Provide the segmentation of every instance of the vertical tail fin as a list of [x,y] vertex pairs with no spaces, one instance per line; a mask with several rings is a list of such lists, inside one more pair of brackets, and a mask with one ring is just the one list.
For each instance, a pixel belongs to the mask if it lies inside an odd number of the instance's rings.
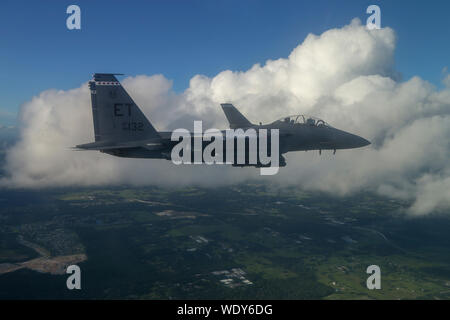
[[253,124],[238,111],[233,105],[229,103],[224,103],[226,104],[221,104],[221,106],[229,123],[231,129],[244,128],[253,126]]
[[90,88],[95,137],[95,141],[114,141],[118,142],[123,141],[143,140],[151,138],[159,137],[159,134],[125,90],[117,79],[114,74],[105,74],[95,73],[93,79],[88,83]]

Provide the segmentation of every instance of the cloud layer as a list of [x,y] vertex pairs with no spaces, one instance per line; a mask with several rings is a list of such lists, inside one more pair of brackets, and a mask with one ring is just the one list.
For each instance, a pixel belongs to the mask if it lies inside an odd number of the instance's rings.
[[20,115],[20,138],[18,143],[8,151],[5,170],[9,174],[1,183],[8,186],[31,187],[115,184],[147,184],[180,185],[187,184],[220,185],[256,179],[279,184],[343,194],[364,190],[373,190],[383,195],[414,200],[410,212],[417,215],[450,208],[450,81],[442,81],[447,86],[440,91],[417,76],[403,82],[394,68],[395,32],[389,28],[368,31],[357,19],[342,28],[329,30],[318,36],[310,35],[285,58],[267,61],[264,65],[256,64],[247,71],[224,71],[211,78],[201,75],[194,76],[185,92],[177,94],[172,91],[172,83],[162,75],[128,77],[122,83],[135,101],[158,129],[192,128],[194,119],[204,120],[204,127],[226,128],[227,122],[218,104],[231,101],[253,122],[270,122],[285,115],[302,113],[319,116],[334,126],[363,136],[373,142],[370,148],[341,151],[334,156],[330,153],[300,152],[287,154],[287,167],[280,169],[278,176],[260,177],[258,169],[221,166],[175,166],[170,161],[122,159],[95,152],[77,152],[69,149],[74,145],[93,141],[93,134],[89,92],[86,83],[79,88],[67,91],[47,90],[23,105]]

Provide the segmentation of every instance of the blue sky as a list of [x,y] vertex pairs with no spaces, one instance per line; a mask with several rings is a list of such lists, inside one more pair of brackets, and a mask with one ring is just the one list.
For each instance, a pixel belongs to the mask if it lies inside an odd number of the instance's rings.
[[[257,63],[288,56],[292,49],[302,42],[308,33],[320,34],[328,29],[348,24],[355,16],[365,22],[368,16],[365,12],[369,4],[378,4],[381,9],[382,26],[391,26],[397,33],[396,67],[405,79],[418,75],[439,87],[443,68],[450,65],[450,26],[447,15],[450,10],[450,1],[326,1],[322,0],[306,1],[266,1],[261,0],[219,1],[63,1],[59,0],[33,1],[2,1],[0,9],[0,124],[11,125],[21,104],[40,92],[49,88],[64,89],[73,88],[88,80],[93,72],[120,72],[129,75],[160,73],[173,81],[174,88],[178,93],[188,87],[190,78],[196,74],[212,76],[225,69],[245,70]],[[82,29],[71,31],[66,28],[66,8],[71,4],[80,5],[82,12]]]

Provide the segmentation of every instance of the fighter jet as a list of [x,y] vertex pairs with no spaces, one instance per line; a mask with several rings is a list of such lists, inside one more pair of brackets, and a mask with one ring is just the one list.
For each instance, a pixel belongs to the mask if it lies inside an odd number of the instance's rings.
[[[115,156],[129,158],[172,159],[172,149],[178,142],[171,139],[172,131],[157,131],[116,78],[116,74],[96,73],[88,84],[90,88],[95,142],[77,145],[75,149],[90,150],[95,150]],[[361,137],[335,128],[320,119],[303,115],[287,116],[268,124],[253,124],[230,103],[223,103],[221,106],[229,123],[230,129],[240,129],[247,131],[253,128],[257,133],[262,129],[270,130],[278,128],[279,138],[279,167],[285,166],[286,162],[282,154],[296,151],[323,150],[333,150],[358,148],[370,145],[369,141]],[[249,166],[260,167],[264,165],[258,159],[256,163],[250,163],[247,155],[244,162],[232,162],[233,166]],[[203,141],[201,145],[203,149],[207,146],[208,142]],[[245,145],[246,150],[249,151],[248,140]],[[227,135],[222,130],[224,139]],[[194,151],[194,146],[191,150],[193,157]]]

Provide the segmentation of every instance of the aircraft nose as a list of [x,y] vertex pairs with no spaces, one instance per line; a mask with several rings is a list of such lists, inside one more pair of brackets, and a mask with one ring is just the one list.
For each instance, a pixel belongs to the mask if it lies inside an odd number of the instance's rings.
[[371,142],[361,137],[356,135],[350,134],[350,136],[346,139],[348,139],[347,143],[348,141],[349,148],[358,148],[366,146],[371,144]]
[[358,137],[358,143],[357,141],[358,147],[363,147],[371,144],[371,142],[361,137]]
[[342,149],[360,148],[371,144],[371,142],[357,135],[342,131],[339,130],[335,135],[335,140],[337,148]]

